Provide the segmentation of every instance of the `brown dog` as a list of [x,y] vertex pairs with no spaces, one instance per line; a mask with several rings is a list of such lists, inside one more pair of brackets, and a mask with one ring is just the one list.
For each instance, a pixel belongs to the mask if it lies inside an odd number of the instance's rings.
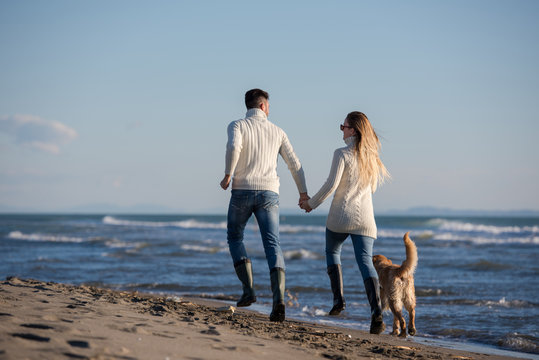
[[393,263],[383,255],[373,255],[373,264],[378,274],[380,283],[380,294],[383,310],[391,309],[394,316],[393,321],[393,330],[391,334],[406,338],[406,323],[402,312],[403,304],[408,312],[409,318],[409,324],[408,333],[413,336],[416,332],[415,325],[415,309],[416,303],[414,281],[413,275],[417,265],[418,260],[416,244],[409,238],[409,232],[407,232],[403,239],[406,250],[406,259],[400,266]]

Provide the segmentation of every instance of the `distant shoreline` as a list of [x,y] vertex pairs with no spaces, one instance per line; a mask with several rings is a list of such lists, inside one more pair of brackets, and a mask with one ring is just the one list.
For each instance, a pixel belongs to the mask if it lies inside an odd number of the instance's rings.
[[[442,217],[455,218],[459,217],[480,218],[539,218],[539,211],[531,210],[498,211],[468,210],[451,210],[419,208],[407,210],[375,211],[375,216],[386,217],[416,217],[420,218],[429,217]],[[157,212],[131,211],[127,210],[121,210],[105,211],[107,210],[83,211],[57,211],[7,210],[0,210],[0,215],[42,215],[75,216],[79,215],[102,216],[110,215],[123,216],[226,216],[226,212],[219,213],[215,212],[192,212],[192,213],[180,211],[176,212]],[[295,209],[289,209],[285,208],[280,211],[280,216],[304,216],[304,213]],[[318,213],[306,215],[312,217],[326,217],[328,213],[323,210]]]

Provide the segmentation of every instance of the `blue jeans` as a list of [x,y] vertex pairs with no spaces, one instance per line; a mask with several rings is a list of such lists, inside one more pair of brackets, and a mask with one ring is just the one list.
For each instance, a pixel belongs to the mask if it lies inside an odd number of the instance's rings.
[[341,259],[340,257],[343,243],[349,235],[351,236],[355,254],[356,261],[364,281],[369,278],[379,278],[372,262],[372,254],[374,241],[375,239],[367,236],[344,233],[336,233],[326,228],[326,259],[328,267],[337,264],[341,264]]
[[277,267],[285,269],[284,259],[280,245],[279,238],[279,195],[271,191],[247,190],[232,190],[232,193],[229,205],[227,221],[227,237],[229,248],[234,264],[249,257],[248,256],[243,241],[245,227],[250,217],[254,212],[260,231],[264,249],[269,269]]

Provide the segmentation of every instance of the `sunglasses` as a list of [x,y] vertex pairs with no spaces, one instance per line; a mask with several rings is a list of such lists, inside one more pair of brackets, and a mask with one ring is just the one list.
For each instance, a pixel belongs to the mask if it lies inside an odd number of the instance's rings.
[[349,128],[349,129],[353,128],[353,127],[341,124],[340,126],[340,130],[343,131],[344,131],[345,128]]

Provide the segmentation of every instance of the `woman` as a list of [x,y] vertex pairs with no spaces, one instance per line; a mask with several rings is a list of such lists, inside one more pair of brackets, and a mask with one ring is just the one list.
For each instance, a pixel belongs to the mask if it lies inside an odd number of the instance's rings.
[[345,301],[343,295],[343,287],[341,261],[340,256],[343,243],[350,234],[353,243],[356,260],[362,275],[366,292],[371,309],[371,320],[370,333],[379,334],[384,331],[385,325],[383,321],[380,297],[380,290],[378,276],[372,262],[372,251],[377,232],[373,209],[372,196],[378,186],[389,174],[379,157],[380,142],[366,115],[360,112],[355,111],[348,114],[341,128],[346,146],[335,151],[329,177],[319,191],[309,200],[300,202],[301,208],[309,212],[316,208],[335,191],[334,196],[328,216],[326,226],[326,249],[327,271],[330,279],[334,300],[330,315],[337,315],[345,309]]

